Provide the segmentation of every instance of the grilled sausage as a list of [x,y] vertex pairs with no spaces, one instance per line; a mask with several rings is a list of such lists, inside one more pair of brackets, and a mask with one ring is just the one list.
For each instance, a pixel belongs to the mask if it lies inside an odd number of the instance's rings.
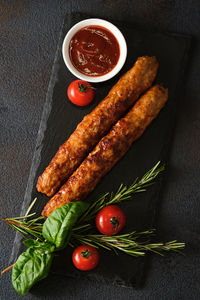
[[150,87],[156,76],[158,65],[158,63],[155,57],[144,56],[139,58],[138,59],[133,67],[125,74],[121,78],[113,88],[112,88],[107,96],[90,114],[86,115],[82,121],[66,142],[61,146],[49,165],[38,179],[37,186],[37,190],[49,196],[53,195],[64,181],[69,177],[82,161],[99,141],[110,129],[116,122],[137,99],[140,95]]
[[42,215],[47,217],[57,208],[69,202],[83,200],[95,187],[101,179],[116,163],[127,151],[133,142],[141,136],[147,127],[157,115],[167,100],[168,96],[168,90],[159,85],[155,85],[144,94],[127,114],[124,118],[120,119],[107,135],[101,139],[101,140],[94,149],[87,157],[54,197],[47,203],[42,213]]

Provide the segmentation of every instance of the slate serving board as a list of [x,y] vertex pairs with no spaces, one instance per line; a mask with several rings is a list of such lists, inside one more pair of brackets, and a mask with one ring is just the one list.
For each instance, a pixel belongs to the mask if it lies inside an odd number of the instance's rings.
[[[121,183],[129,185],[137,176],[141,176],[158,161],[166,162],[170,146],[178,100],[180,99],[180,88],[184,70],[186,65],[190,43],[190,37],[183,35],[176,34],[144,32],[134,28],[131,24],[121,23],[111,20],[123,33],[127,42],[128,54],[126,62],[120,73],[112,79],[106,82],[94,85],[96,89],[95,100],[87,107],[79,108],[69,102],[67,98],[67,87],[75,78],[65,67],[62,57],[61,48],[64,37],[72,25],[86,18],[98,16],[88,16],[80,14],[71,14],[66,16],[59,41],[43,112],[34,155],[23,203],[21,214],[25,212],[33,199],[37,196],[38,200],[34,209],[39,215],[49,198],[37,192],[35,187],[38,177],[51,160],[60,145],[68,138],[85,115],[92,111],[95,106],[103,99],[122,74],[131,68],[137,57],[144,55],[155,55],[159,62],[159,70],[156,82],[164,84],[169,90],[169,102],[139,140],[135,142],[123,159],[106,175],[88,199],[92,201],[105,192],[116,191]],[[138,286],[144,274],[145,258],[133,258],[123,254],[117,256],[111,252],[100,250],[101,261],[98,267],[90,272],[79,272],[72,266],[71,259],[72,249],[68,247],[54,259],[52,271],[59,274],[79,278],[87,278],[101,282],[126,286]],[[136,230],[141,231],[153,227],[155,223],[155,213],[158,201],[161,201],[161,193],[163,182],[162,175],[155,186],[149,188],[148,192],[134,196],[132,200],[123,204],[123,208],[127,216],[127,222],[126,231]],[[21,243],[22,238],[16,233],[10,263],[14,262],[18,256],[24,249]]]

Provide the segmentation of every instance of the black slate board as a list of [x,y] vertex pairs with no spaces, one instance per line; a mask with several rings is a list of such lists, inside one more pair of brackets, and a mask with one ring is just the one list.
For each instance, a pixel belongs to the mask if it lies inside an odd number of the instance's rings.
[[[97,89],[95,99],[90,106],[83,108],[76,107],[69,102],[66,95],[67,87],[75,78],[66,68],[62,59],[61,48],[64,37],[70,27],[89,16],[77,14],[71,14],[66,17],[58,46],[41,122],[34,156],[21,213],[23,214],[34,198],[38,198],[35,210],[40,213],[48,198],[41,194],[37,193],[35,186],[38,178],[48,164],[60,145],[67,139],[85,115],[89,113],[105,96],[122,74],[130,68],[138,57],[144,55],[156,55],[160,65],[156,82],[163,83],[169,90],[169,101],[158,117],[151,125],[142,136],[131,148],[123,159],[105,177],[88,198],[95,199],[104,192],[115,191],[121,183],[130,184],[137,176],[141,176],[158,161],[166,162],[170,144],[180,90],[181,80],[187,59],[187,55],[190,44],[190,37],[181,35],[145,32],[133,28],[130,24],[120,23],[110,20],[120,28],[126,39],[128,48],[128,55],[126,63],[120,73],[114,78],[104,83],[94,85]],[[54,259],[52,271],[63,275],[79,278],[89,278],[97,281],[125,286],[136,286],[140,284],[144,269],[145,258],[134,258],[121,254],[117,257],[110,252],[101,251],[101,262],[97,268],[91,272],[79,272],[72,266],[71,259],[72,250],[68,247]],[[157,205],[160,200],[162,181],[158,180],[157,184],[150,188],[148,192],[135,196],[133,200],[122,205],[127,217],[127,230],[144,230],[152,227],[155,222],[154,218]],[[21,238],[17,233],[14,243],[10,262],[13,262],[22,250]]]

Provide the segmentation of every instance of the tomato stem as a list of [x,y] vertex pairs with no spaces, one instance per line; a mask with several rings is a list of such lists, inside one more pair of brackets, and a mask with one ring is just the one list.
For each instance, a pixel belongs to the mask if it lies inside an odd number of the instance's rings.
[[78,87],[80,92],[86,93],[87,92],[87,88],[89,88],[89,86],[86,86],[83,84],[78,83]]
[[89,249],[87,249],[81,252],[81,256],[88,259],[90,255],[95,254],[97,253],[95,252],[90,252]]
[[116,232],[118,228],[119,224],[119,222],[116,217],[111,217],[110,220],[110,222],[113,226],[113,231]]

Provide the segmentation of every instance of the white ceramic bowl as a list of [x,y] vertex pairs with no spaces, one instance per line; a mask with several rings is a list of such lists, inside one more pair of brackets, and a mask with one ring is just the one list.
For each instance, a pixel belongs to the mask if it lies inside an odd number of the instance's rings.
[[[111,78],[117,74],[120,71],[124,64],[126,59],[127,53],[127,47],[125,39],[121,32],[116,26],[111,23],[107,21],[102,19],[93,18],[91,19],[87,19],[80,22],[74,25],[68,32],[64,39],[62,49],[63,58],[66,65],[73,75],[77,76],[76,77],[89,82],[102,82],[107,80]],[[115,67],[108,73],[104,75],[100,76],[88,76],[78,71],[73,65],[70,59],[69,52],[69,44],[72,38],[75,34],[78,31],[82,28],[86,26],[90,26],[92,25],[96,25],[104,27],[110,31],[111,31],[117,40],[119,44],[120,50],[120,54],[119,59]]]

